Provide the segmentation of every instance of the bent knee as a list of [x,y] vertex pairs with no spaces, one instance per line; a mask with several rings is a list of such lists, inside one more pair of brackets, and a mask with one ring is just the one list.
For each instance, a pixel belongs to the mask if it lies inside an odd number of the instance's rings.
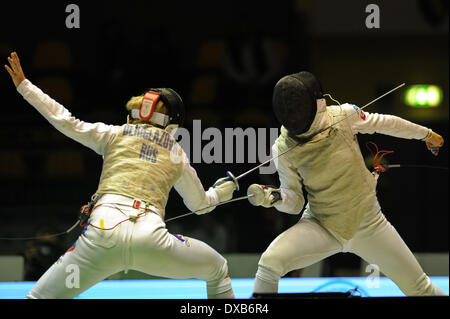
[[216,277],[221,278],[229,277],[229,271],[228,264],[227,260],[223,257],[222,257],[218,265],[219,266],[218,270],[217,275]]
[[400,288],[406,296],[432,296],[438,294],[436,287],[431,281],[429,277],[424,273],[416,280],[398,284]]
[[211,266],[210,270],[206,276],[205,276],[204,280],[208,281],[214,281],[221,280],[227,277],[229,277],[229,272],[227,260],[222,256],[217,256]]
[[282,256],[280,256],[273,252],[267,251],[262,254],[262,255],[257,265],[266,269],[270,269],[273,272],[279,275],[280,277],[284,275],[286,271],[285,270],[285,264],[282,258]]

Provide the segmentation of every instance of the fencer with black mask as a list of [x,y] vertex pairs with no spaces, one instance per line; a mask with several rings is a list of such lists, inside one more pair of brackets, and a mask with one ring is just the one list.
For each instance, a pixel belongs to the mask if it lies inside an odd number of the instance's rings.
[[260,258],[254,284],[254,293],[277,293],[279,279],[290,271],[307,267],[339,252],[350,252],[375,265],[408,296],[425,295],[445,295],[444,291],[432,283],[400,236],[383,214],[376,195],[376,177],[367,168],[360,150],[356,134],[385,134],[400,138],[423,140],[435,156],[444,142],[441,136],[430,129],[395,116],[364,112],[356,106],[348,104],[327,106],[320,83],[313,74],[306,71],[282,77],[275,86],[273,93],[273,110],[281,126],[281,133],[272,147],[274,157],[301,142],[297,147],[277,158],[275,162],[280,182],[279,188],[265,185],[252,184],[248,192],[261,195],[249,199],[253,205],[276,208],[280,212],[295,214],[303,213],[298,222],[275,238]]

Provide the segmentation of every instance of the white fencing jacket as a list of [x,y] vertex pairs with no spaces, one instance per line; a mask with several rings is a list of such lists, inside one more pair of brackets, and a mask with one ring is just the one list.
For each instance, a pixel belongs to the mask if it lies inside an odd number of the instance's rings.
[[[277,210],[291,214],[299,214],[304,207],[305,201],[303,189],[307,192],[307,204],[302,218],[314,217],[325,227],[345,239],[350,239],[355,233],[365,213],[379,211],[380,207],[376,195],[376,179],[367,168],[360,150],[356,135],[358,133],[370,134],[379,133],[407,139],[422,139],[427,136],[429,129],[395,116],[364,112],[354,105],[346,104],[339,106],[328,106],[318,103],[318,111],[309,131],[297,137],[303,137],[327,127],[353,113],[353,115],[314,137],[311,141],[297,147],[278,158],[275,163],[279,175],[282,200],[274,205]],[[272,147],[274,157],[296,144],[295,140],[289,137],[285,128],[281,126],[281,133]]]
[[[172,137],[163,130],[149,125],[138,126],[125,124],[121,126],[109,125],[100,122],[94,123],[87,123],[76,118],[63,106],[44,93],[28,80],[24,80],[17,88],[18,92],[48,120],[57,130],[76,141],[93,150],[104,158],[102,173],[99,184],[98,193],[108,193],[117,194],[141,200],[153,206],[164,221],[165,209],[170,190],[173,186],[182,197],[186,206],[193,211],[217,204],[219,200],[215,190],[211,187],[206,193],[194,169],[190,164],[185,153]],[[171,161],[168,143],[171,150],[178,150],[178,161]],[[211,211],[214,208],[208,208],[197,213],[204,213]]]

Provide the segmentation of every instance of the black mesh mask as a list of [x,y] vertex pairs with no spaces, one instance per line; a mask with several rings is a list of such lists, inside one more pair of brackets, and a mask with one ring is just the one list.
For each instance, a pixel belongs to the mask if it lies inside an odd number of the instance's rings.
[[317,112],[317,99],[323,98],[322,88],[319,82],[312,73],[305,71],[288,75],[279,80],[275,86],[273,93],[273,109],[279,123],[285,127],[292,136],[298,135],[307,132],[310,128]]

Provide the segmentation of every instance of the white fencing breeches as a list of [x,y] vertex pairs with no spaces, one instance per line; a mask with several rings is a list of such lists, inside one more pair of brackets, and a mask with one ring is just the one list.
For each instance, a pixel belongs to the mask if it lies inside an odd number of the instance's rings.
[[304,268],[339,252],[351,252],[359,256],[370,264],[374,264],[401,289],[406,296],[429,295],[446,295],[441,289],[433,284],[424,272],[414,256],[397,232],[380,211],[377,213],[367,214],[360,226],[358,231],[352,239],[346,241],[331,233],[326,229],[314,218],[304,218],[281,234],[271,243],[260,259],[258,270],[256,274],[254,290],[255,293],[277,293],[279,279],[291,270]]
[[[160,216],[150,211],[137,218],[135,222],[130,220],[120,223],[131,215],[136,215],[136,211],[133,207],[116,206],[104,204],[95,209],[92,213],[89,222],[93,225],[105,229],[97,229],[89,225],[78,239],[75,244],[48,269],[28,294],[27,298],[73,298],[97,283],[118,272],[130,269],[161,277],[177,279],[187,279],[192,278],[206,281],[208,298],[234,298],[228,271],[227,261],[211,247],[201,241],[191,238],[170,234]],[[117,202],[118,195],[104,195],[100,201],[109,203]],[[117,224],[115,228],[106,230]]]

